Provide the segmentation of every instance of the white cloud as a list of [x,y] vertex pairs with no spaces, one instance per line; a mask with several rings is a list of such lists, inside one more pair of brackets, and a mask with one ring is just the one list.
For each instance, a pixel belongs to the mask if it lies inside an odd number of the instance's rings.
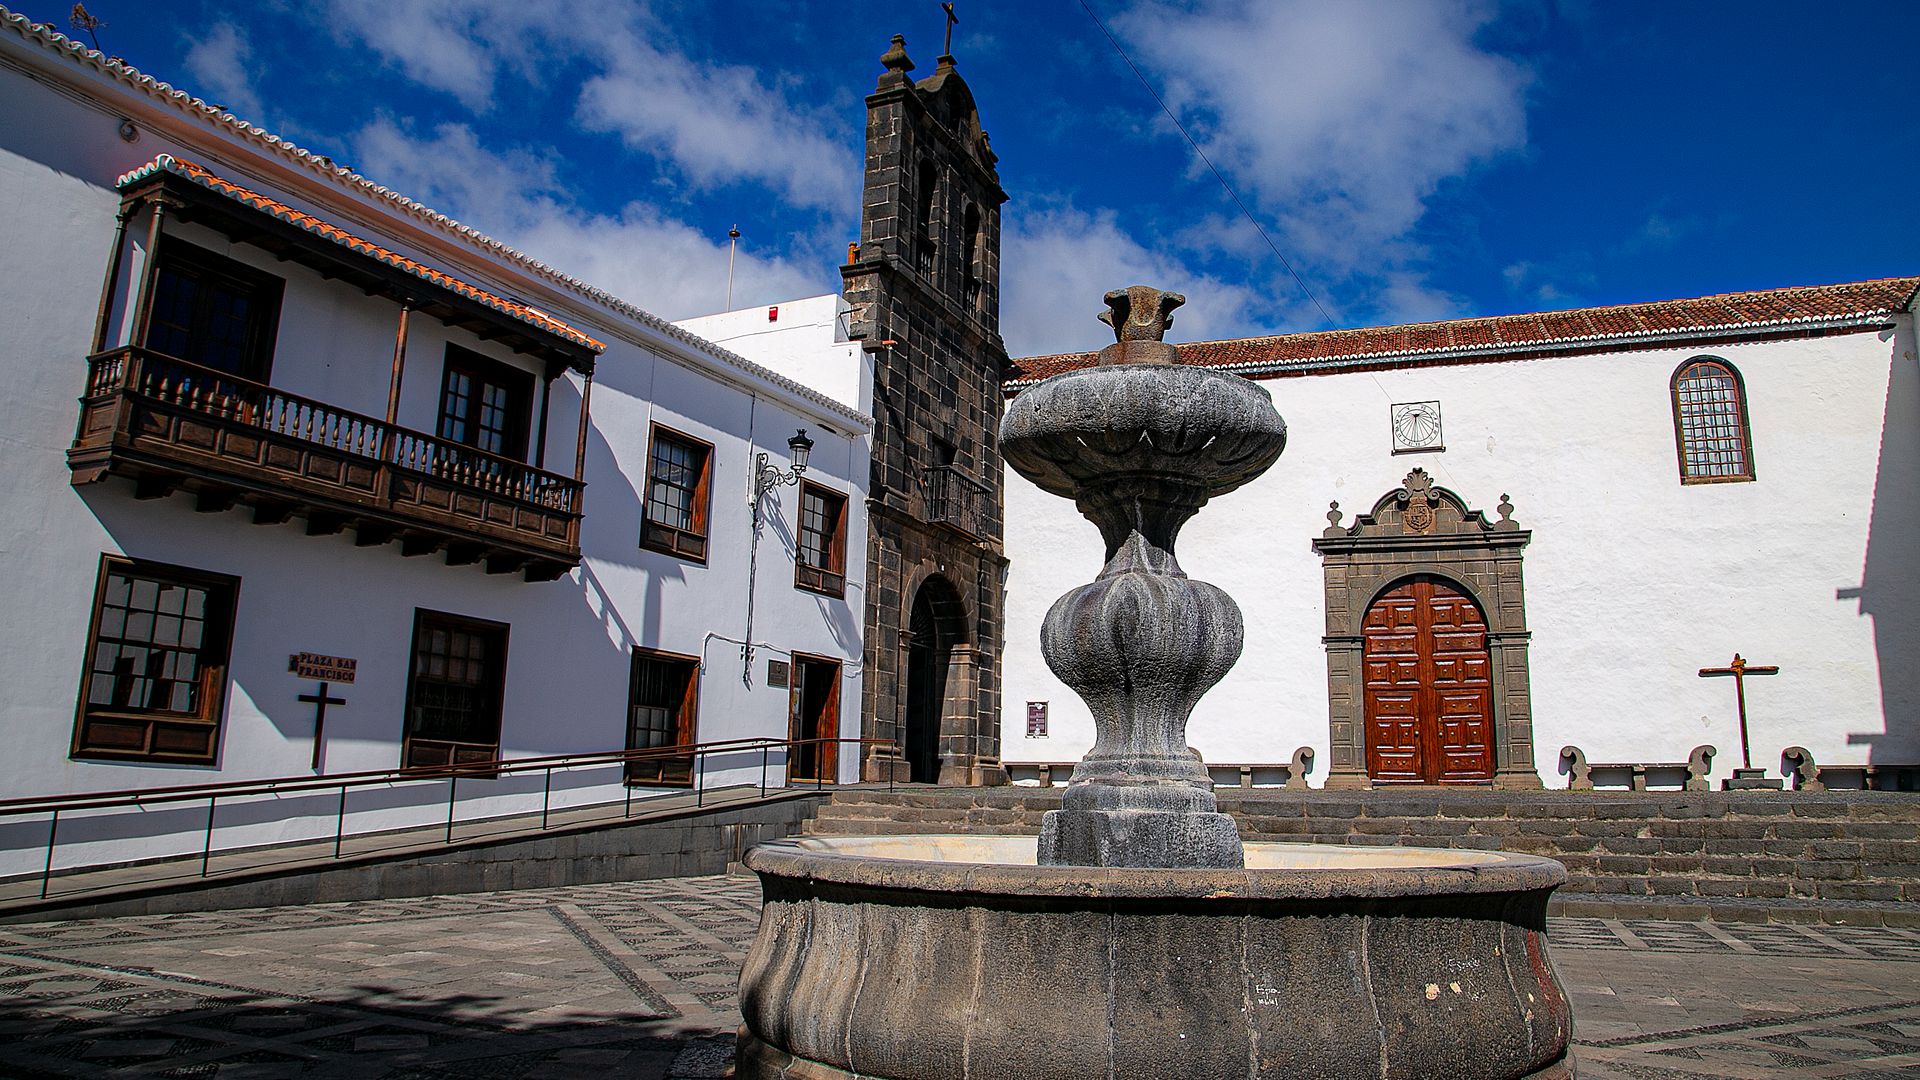
[[705,187],[747,182],[763,183],[794,205],[853,214],[860,180],[849,119],[799,102],[781,77],[745,67],[699,61],[674,45],[643,3],[614,7],[573,0],[538,6],[504,0],[331,0],[332,26],[345,38],[365,44],[417,83],[451,94],[476,115],[485,115],[512,98],[502,91],[501,78],[509,73],[538,86],[549,69],[563,62],[581,68],[571,72],[577,121],[587,130],[619,136],[629,148],[661,160],[691,184]]
[[1044,210],[1007,220],[1003,233],[1001,329],[1011,355],[1016,357],[1097,348],[1112,341],[1111,330],[1097,321],[1105,292],[1137,283],[1186,294],[1189,302],[1175,313],[1171,341],[1194,341],[1269,332],[1289,315],[1252,288],[1191,270],[1172,250],[1151,250],[1121,229],[1114,211],[1091,213],[1065,208]]
[[764,183],[797,205],[852,212],[861,181],[852,151],[836,135],[845,129],[840,117],[792,102],[760,73],[747,67],[698,64],[675,52],[661,49],[630,29],[603,41],[606,70],[581,86],[578,116],[589,129],[619,134],[630,148],[665,155],[696,184],[711,185],[749,180]]
[[240,118],[256,124],[264,122],[264,108],[253,82],[252,60],[253,50],[245,33],[231,23],[219,23],[195,41],[186,53],[185,66],[197,83],[196,93],[205,99],[218,103]]
[[331,0],[324,19],[343,40],[364,44],[419,84],[453,95],[471,110],[480,113],[491,107],[496,79],[508,67],[532,75],[545,19],[538,16],[559,16],[550,6],[496,0]]
[[[586,211],[565,193],[565,183],[550,162],[523,152],[489,150],[469,127],[445,124],[426,136],[416,135],[387,119],[366,126],[353,141],[364,174],[448,213],[546,263],[670,320],[713,312],[725,306],[727,247],[724,227],[705,231],[634,202],[611,214]],[[832,287],[826,259],[802,262],[757,256],[750,247],[741,249],[734,271],[735,306],[746,306],[826,292]]]
[[1475,36],[1495,15],[1492,6],[1468,1],[1391,4],[1227,0],[1193,9],[1147,0],[1114,19],[1116,28],[1213,160],[1281,229],[1282,244],[1323,280],[1415,261],[1426,254],[1404,243],[1440,183],[1524,145],[1527,70],[1476,45]]

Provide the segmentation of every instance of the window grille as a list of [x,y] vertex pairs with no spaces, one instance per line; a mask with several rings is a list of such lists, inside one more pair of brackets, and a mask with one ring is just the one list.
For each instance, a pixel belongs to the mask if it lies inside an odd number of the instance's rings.
[[1750,432],[1742,382],[1732,365],[1713,357],[1697,357],[1682,365],[1672,379],[1672,395],[1681,478],[1684,484],[1752,480],[1754,473]]

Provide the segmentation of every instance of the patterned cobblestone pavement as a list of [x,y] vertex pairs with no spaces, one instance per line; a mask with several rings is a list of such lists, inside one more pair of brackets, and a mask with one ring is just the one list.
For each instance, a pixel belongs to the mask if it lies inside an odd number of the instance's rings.
[[[709,877],[507,893],[0,927],[0,1077],[308,1078],[579,1080],[696,1078],[724,1076],[738,1019],[734,996],[738,967],[757,918],[758,886],[749,878]],[[1797,1077],[1920,1078],[1920,933],[1912,930],[1567,919],[1551,927],[1561,975],[1576,1005],[1581,1076],[1589,1080]]]

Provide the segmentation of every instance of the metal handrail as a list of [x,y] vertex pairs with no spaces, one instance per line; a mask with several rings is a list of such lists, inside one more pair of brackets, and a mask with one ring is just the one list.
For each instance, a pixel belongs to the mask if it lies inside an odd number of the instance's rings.
[[[761,752],[760,798],[767,797],[769,752],[779,746],[791,755],[795,748],[812,745],[849,743],[899,748],[894,739],[821,737],[805,739],[750,737],[674,746],[489,760],[428,767],[407,767],[320,776],[300,776],[0,800],[0,818],[46,813],[51,815],[39,895],[48,897],[61,813],[81,810],[147,806],[203,800],[209,802],[200,876],[208,876],[217,804],[220,799],[338,789],[334,859],[342,856],[347,792],[351,789],[389,784],[445,780],[449,783],[445,843],[453,842],[458,783],[462,779],[493,779],[506,774],[545,770],[541,828],[548,828],[553,770],[598,765],[624,765],[632,761],[694,759],[696,773],[692,780],[696,808],[704,805],[704,762],[709,755]],[[627,783],[623,817],[631,815],[633,783]],[[824,776],[812,777],[814,790],[825,788]],[[893,789],[893,769],[888,768],[888,789]]]
[[[351,455],[566,513],[575,512],[583,482],[486,450],[450,442],[435,436],[139,346],[124,346],[89,356],[88,397],[125,392],[237,422]],[[177,369],[180,377],[169,380],[167,368]]]

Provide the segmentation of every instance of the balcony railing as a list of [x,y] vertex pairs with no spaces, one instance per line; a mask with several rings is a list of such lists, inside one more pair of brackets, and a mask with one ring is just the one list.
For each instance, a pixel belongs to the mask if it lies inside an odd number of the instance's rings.
[[267,507],[286,507],[309,517],[309,531],[331,531],[351,524],[361,537],[410,541],[412,554],[445,547],[450,562],[488,560],[490,569],[527,569],[530,577],[551,577],[579,562],[578,531],[582,482],[503,457],[142,348],[121,348],[91,356],[79,427],[68,459],[77,485],[108,475],[126,475],[165,490],[184,488]]
[[935,466],[925,469],[924,480],[926,496],[927,520],[931,523],[945,525],[973,538],[983,538],[989,535],[987,508],[988,488],[954,466]]

